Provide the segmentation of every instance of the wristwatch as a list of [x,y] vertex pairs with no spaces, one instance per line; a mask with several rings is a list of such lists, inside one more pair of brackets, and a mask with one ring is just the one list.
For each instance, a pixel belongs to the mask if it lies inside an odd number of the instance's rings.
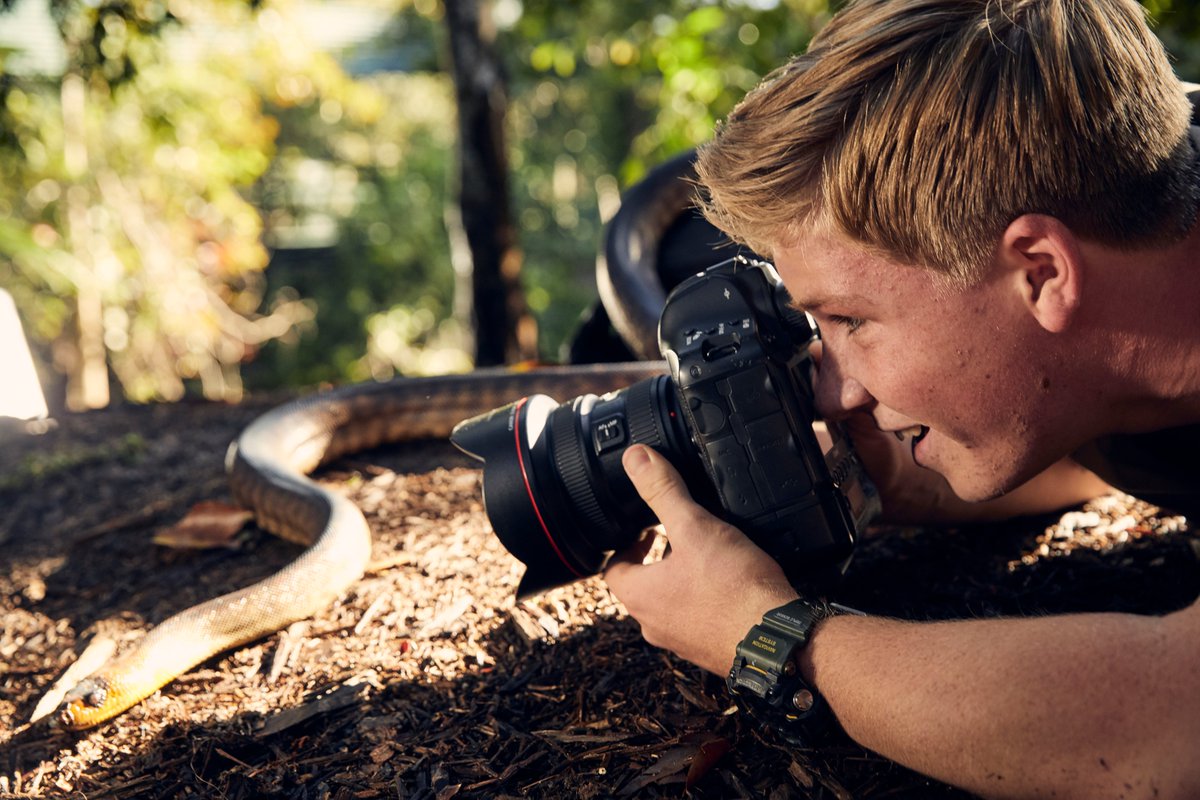
[[840,605],[798,599],[765,613],[760,624],[754,626],[738,646],[733,664],[726,681],[729,691],[740,700],[751,714],[762,721],[793,734],[801,730],[811,734],[820,730],[828,720],[828,711],[819,693],[804,680],[796,658],[808,642],[811,632],[818,622],[839,614],[863,615],[863,612]]

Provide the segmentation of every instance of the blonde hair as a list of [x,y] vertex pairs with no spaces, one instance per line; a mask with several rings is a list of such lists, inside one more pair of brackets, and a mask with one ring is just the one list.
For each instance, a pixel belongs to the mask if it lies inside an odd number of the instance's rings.
[[860,0],[849,4],[814,38],[807,52],[772,73],[735,108],[697,158],[701,208],[712,223],[765,256],[809,225],[826,221],[869,248],[907,263],[936,269],[959,284],[977,281],[1006,225],[1025,212],[1058,217],[1080,237],[1125,247],[1179,240],[1191,227],[1197,215],[1197,162],[1188,134],[1191,106],[1140,6],[1132,0]]

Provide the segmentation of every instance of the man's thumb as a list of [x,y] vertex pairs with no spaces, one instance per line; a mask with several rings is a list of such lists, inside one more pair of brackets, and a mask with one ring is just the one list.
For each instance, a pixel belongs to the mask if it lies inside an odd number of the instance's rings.
[[679,517],[680,513],[695,506],[690,493],[679,473],[663,456],[647,446],[638,444],[628,447],[622,457],[623,466],[635,489],[661,522],[666,526],[670,526],[671,520]]

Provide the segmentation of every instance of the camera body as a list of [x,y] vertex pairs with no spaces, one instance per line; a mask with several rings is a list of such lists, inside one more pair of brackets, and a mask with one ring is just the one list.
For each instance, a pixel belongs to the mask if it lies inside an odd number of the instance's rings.
[[815,419],[810,348],[818,334],[808,315],[794,307],[772,266],[737,255],[681,283],[669,297],[660,320],[659,346],[668,364],[697,451],[720,504],[719,515],[740,529],[783,566],[793,583],[826,583],[851,555],[857,535],[879,511],[877,495],[849,442],[836,425],[828,425],[834,447],[824,453],[812,427]]
[[635,541],[643,529],[657,520],[626,477],[619,457],[630,444],[641,443],[655,448],[677,467],[697,502],[743,531],[780,564],[790,581],[801,591],[823,593],[841,576],[859,534],[879,511],[879,498],[848,440],[834,423],[827,424],[833,446],[824,450],[814,431],[811,346],[818,334],[808,315],[795,307],[771,265],[737,255],[681,282],[668,297],[660,319],[659,343],[671,372],[599,397],[587,394],[561,404],[544,395],[535,395],[459,424],[450,438],[460,449],[484,462],[484,502],[501,543],[528,566],[517,593],[523,597],[600,571],[610,555]]

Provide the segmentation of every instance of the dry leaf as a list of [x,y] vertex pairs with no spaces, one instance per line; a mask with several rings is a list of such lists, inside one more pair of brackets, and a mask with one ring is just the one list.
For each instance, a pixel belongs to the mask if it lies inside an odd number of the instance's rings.
[[155,544],[178,548],[205,549],[220,547],[236,549],[238,545],[234,537],[253,517],[253,513],[247,509],[216,501],[203,501],[194,505],[185,517],[174,525],[160,530],[152,539]]
[[698,745],[698,750],[691,762],[685,783],[685,789],[691,790],[708,772],[731,748],[731,744],[728,739],[718,736],[705,734],[706,739]]
[[621,796],[628,796],[651,784],[660,783],[685,782],[685,789],[691,789],[730,748],[729,740],[714,734],[701,732],[685,736],[680,744],[666,752],[622,789]]

